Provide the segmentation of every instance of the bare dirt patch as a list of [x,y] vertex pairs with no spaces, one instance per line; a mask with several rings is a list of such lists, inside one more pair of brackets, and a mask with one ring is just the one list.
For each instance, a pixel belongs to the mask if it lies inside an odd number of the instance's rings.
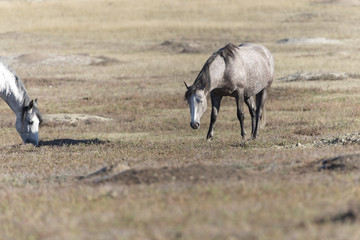
[[279,81],[285,82],[302,81],[307,81],[328,80],[341,80],[353,78],[352,79],[360,78],[360,74],[354,73],[349,73],[345,72],[339,73],[324,73],[304,72],[299,72],[292,74],[276,79]]
[[31,53],[24,54],[13,56],[1,57],[0,60],[11,66],[15,68],[23,68],[23,67],[27,68],[43,66],[55,66],[62,67],[71,65],[72,66],[76,65],[77,66],[104,66],[119,63],[117,59],[104,56],[90,56],[87,54],[61,55],[51,54]]
[[27,77],[25,76],[22,80],[25,86],[30,87],[37,86],[35,87],[45,86],[43,87],[55,88],[59,87],[63,85],[74,85],[84,83],[87,81],[84,79],[65,77],[61,77],[57,78],[49,77],[45,78],[43,77],[39,78],[33,77]]
[[233,179],[236,180],[240,180],[244,173],[243,171],[232,166],[225,166],[209,165],[198,164],[182,167],[168,167],[156,168],[134,169],[127,170],[121,167],[121,173],[114,174],[115,167],[112,166],[103,168],[85,177],[79,177],[80,180],[85,180],[91,183],[102,183],[109,182],[127,185],[142,184],[150,185],[149,184],[161,183],[182,182],[198,183],[203,182],[208,182]]
[[334,45],[339,44],[343,44],[343,42],[338,40],[332,39],[322,38],[323,37],[319,38],[287,38],[276,41],[277,44],[296,45],[308,45],[321,44]]
[[317,1],[314,3],[321,4],[335,4],[344,5],[355,6],[359,6],[360,4],[360,2],[357,0],[326,0],[324,1]]
[[44,120],[43,124],[44,126],[55,125],[71,125],[75,124],[79,122],[88,122],[86,123],[95,122],[105,122],[110,121],[113,119],[98,116],[94,115],[80,114],[48,114],[43,116],[43,120]]
[[313,21],[320,20],[329,22],[333,22],[337,20],[336,19],[333,15],[329,14],[321,14],[313,12],[304,12],[302,13],[297,13],[290,16],[285,19],[284,22],[291,23],[308,23]]

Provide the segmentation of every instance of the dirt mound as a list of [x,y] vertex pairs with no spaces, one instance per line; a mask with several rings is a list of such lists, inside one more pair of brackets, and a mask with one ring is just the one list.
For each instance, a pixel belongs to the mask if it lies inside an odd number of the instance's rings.
[[103,168],[85,177],[79,177],[78,179],[93,183],[97,183],[114,182],[127,185],[142,184],[167,183],[172,182],[192,182],[190,183],[209,182],[225,179],[230,179],[239,180],[243,172],[239,169],[232,166],[225,166],[207,165],[197,164],[184,167],[168,167],[158,168],[134,169],[126,170],[116,174],[115,175],[112,167]]
[[68,66],[72,65],[85,66],[93,65],[100,66],[104,66],[120,62],[116,59],[103,56],[98,56],[94,57],[87,55],[89,54],[69,55],[43,54],[33,53],[29,54],[24,54],[16,56],[6,57],[1,57],[0,60],[10,66],[15,68],[22,67],[27,67],[50,66]]
[[128,166],[120,164],[115,164],[113,165],[107,166],[100,169],[96,171],[85,176],[80,176],[76,178],[79,180],[84,180],[94,182],[98,182],[103,181],[114,176],[115,175],[119,174],[122,172],[130,169]]
[[349,171],[356,170],[360,168],[360,154],[351,154],[353,155],[348,155],[340,156],[333,158],[322,160],[321,163],[318,168],[320,170],[334,170]]
[[166,40],[168,41],[165,41],[159,45],[154,48],[160,50],[175,52],[180,53],[198,53],[202,51],[201,46],[199,43],[195,42],[182,42],[172,41]]
[[360,208],[359,204],[354,206],[349,206],[348,209],[339,212],[334,214],[329,214],[329,216],[328,216],[321,217],[317,219],[316,218],[314,222],[319,225],[330,223],[339,224],[345,224],[358,222],[360,219]]
[[360,74],[342,72],[344,73],[319,73],[303,72],[300,72],[292,74],[276,79],[279,81],[285,82],[300,81],[308,81],[327,80],[341,80],[353,78],[360,78]]
[[317,171],[315,172],[324,171],[328,171],[347,172],[354,171],[360,169],[360,153],[354,153],[356,154],[342,155],[331,158],[319,160],[306,165],[307,166],[301,167],[300,167],[299,171],[304,173],[307,172],[312,172]]
[[153,47],[151,48],[154,50],[179,53],[189,54],[194,53],[211,53],[211,51],[214,51],[222,47],[215,42],[211,41],[184,40],[166,40],[160,44]]
[[63,124],[67,125],[71,125],[75,124],[79,122],[85,122],[89,123],[94,122],[105,122],[113,120],[109,118],[106,118],[94,115],[80,114],[48,114],[43,116],[44,123],[43,121],[44,126],[56,125]]
[[343,42],[338,40],[323,38],[284,38],[286,39],[282,39],[275,42],[278,44],[295,45],[308,45],[321,44],[334,45],[339,44],[343,44]]

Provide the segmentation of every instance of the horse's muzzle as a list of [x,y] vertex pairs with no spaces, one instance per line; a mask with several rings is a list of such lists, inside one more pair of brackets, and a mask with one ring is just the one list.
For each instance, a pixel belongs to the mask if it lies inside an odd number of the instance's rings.
[[191,122],[190,124],[191,128],[196,129],[194,130],[199,129],[200,125],[200,123],[196,122],[195,123]]
[[23,139],[24,144],[32,144],[37,147],[38,147],[38,140],[29,139],[25,139],[24,141]]

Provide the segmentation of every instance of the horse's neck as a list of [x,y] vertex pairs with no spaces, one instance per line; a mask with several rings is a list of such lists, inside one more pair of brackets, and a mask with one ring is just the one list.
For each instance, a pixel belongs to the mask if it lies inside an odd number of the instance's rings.
[[207,95],[214,89],[211,85],[211,83],[209,83],[209,85],[208,83],[204,89],[204,92],[205,96],[209,96]]
[[206,84],[204,91],[205,95],[208,95],[212,90],[217,88],[223,84],[225,69],[225,63],[222,57],[221,56],[217,56],[213,61],[209,67],[209,74],[208,84]]
[[210,78],[204,89],[204,93],[207,97],[209,93],[213,90],[220,87],[218,86],[221,86],[221,79],[223,79],[222,75],[221,77],[217,76],[212,76],[211,80]]
[[21,113],[24,106],[30,102],[30,99],[21,81],[17,78],[15,74],[10,71],[7,67],[0,63],[0,96],[9,106],[15,114],[19,114]]

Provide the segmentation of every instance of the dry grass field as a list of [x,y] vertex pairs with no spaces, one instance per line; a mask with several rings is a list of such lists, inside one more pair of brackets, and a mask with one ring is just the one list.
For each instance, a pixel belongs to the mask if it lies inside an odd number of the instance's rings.
[[[15,117],[5,102],[0,101],[0,239],[208,239],[292,239],[359,239],[360,205],[360,30],[360,3],[356,0],[243,1],[225,0],[192,1],[142,0],[54,0],[32,1],[0,1],[0,56],[22,79],[31,97],[36,98],[45,121],[40,130],[40,146],[24,145],[14,127]],[[190,113],[184,98],[185,88],[183,82],[192,83],[208,57],[216,50],[230,42],[236,43],[253,42],[266,46],[274,55],[276,79],[272,86],[267,103],[267,126],[261,129],[257,141],[241,140],[234,99],[224,99],[215,130],[214,141],[205,141],[210,116],[210,108],[203,117],[201,129],[194,131],[189,127]],[[246,130],[250,132],[250,116],[245,117]]]

